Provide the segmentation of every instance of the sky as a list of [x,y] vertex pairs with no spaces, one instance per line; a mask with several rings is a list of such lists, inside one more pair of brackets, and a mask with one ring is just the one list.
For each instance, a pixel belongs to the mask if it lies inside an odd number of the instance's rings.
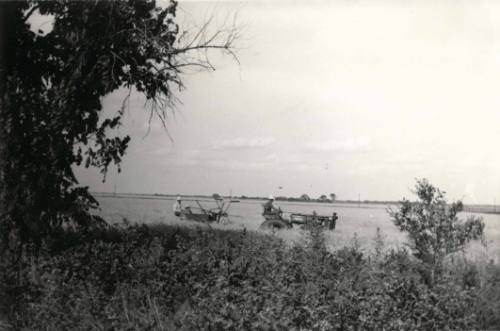
[[[129,134],[133,139],[123,160],[121,174],[111,167],[104,184],[98,170],[76,169],[80,183],[95,191],[178,194],[226,194],[254,196],[280,195],[297,196],[305,193],[313,197],[334,192],[340,200],[397,200],[410,196],[416,178],[425,178],[448,193],[449,199],[462,199],[467,203],[492,203],[500,198],[500,155],[497,151],[500,133],[500,3],[493,1],[354,1],[282,1],[180,2],[178,18],[182,30],[201,22],[213,11],[220,20],[235,13],[243,35],[237,42],[239,63],[229,56],[211,52],[211,58],[217,70],[213,72],[189,72],[183,78],[186,89],[176,93],[179,103],[170,114],[167,125],[168,134],[154,118],[148,134],[148,110],[141,95],[134,92],[120,134]],[[121,90],[103,99],[105,114],[113,114],[121,104],[125,91]]]

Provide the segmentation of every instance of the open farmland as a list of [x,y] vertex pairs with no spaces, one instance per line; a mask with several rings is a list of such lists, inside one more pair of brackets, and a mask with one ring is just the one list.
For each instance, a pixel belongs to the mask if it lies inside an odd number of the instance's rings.
[[[339,217],[335,232],[327,231],[326,235],[327,245],[332,249],[341,248],[352,244],[355,236],[362,249],[370,251],[373,247],[377,228],[379,228],[383,237],[386,248],[402,246],[407,238],[393,225],[387,210],[397,206],[392,206],[376,204],[356,204],[336,203],[332,204],[291,202],[277,201],[276,205],[282,208],[287,218],[287,212],[302,213],[311,213],[315,211],[320,215],[330,215],[335,211]],[[100,215],[112,223],[118,223],[125,219],[133,223],[160,224],[165,224],[185,226],[200,226],[196,222],[181,220],[173,214],[172,207],[175,199],[155,196],[116,197],[108,196],[99,196],[99,201],[101,206]],[[473,242],[467,251],[468,256],[476,260],[485,261],[492,260],[496,262],[500,261],[500,215],[492,214],[474,214],[483,217],[485,224],[485,247],[479,242]],[[245,229],[253,231],[260,231],[259,226],[263,221],[261,214],[263,201],[255,200],[243,200],[238,203],[233,203],[229,210],[231,223],[227,224],[211,224],[212,227],[223,229]],[[299,242],[303,236],[302,230],[295,228],[291,230],[283,230],[275,235],[290,242]],[[213,200],[188,198],[182,202],[184,206],[198,207],[196,199],[206,208],[212,208],[216,206]],[[462,213],[460,218],[464,219],[472,213]]]

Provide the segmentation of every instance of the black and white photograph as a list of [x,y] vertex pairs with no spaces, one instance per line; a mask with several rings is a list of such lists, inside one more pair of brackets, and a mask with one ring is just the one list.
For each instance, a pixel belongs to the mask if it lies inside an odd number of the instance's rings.
[[500,330],[500,1],[490,0],[223,0],[0,0],[0,330],[222,330],[340,330]]

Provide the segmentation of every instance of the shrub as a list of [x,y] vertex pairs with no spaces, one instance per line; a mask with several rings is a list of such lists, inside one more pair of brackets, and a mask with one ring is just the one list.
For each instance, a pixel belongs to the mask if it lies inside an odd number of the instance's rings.
[[446,272],[429,287],[420,269],[429,267],[403,249],[379,253],[378,259],[371,259],[361,251],[355,239],[352,245],[334,252],[324,249],[322,235],[313,231],[308,244],[291,247],[275,237],[244,231],[230,231],[187,229],[165,226],[150,227],[129,226],[110,228],[79,239],[77,244],[58,251],[48,250],[35,261],[26,260],[20,267],[24,276],[19,288],[4,282],[12,273],[0,268],[0,306],[0,313],[11,328],[26,330],[50,329],[57,330],[121,329],[244,330],[424,330],[490,328],[498,322],[493,313],[499,304],[488,305],[498,296],[498,268],[490,268],[484,286],[467,286],[459,279],[467,279],[474,268],[456,269],[461,277]]
[[464,223],[458,219],[457,214],[463,210],[463,204],[459,201],[448,204],[442,191],[432,185],[426,180],[417,180],[415,190],[418,200],[413,202],[403,199],[398,210],[389,211],[395,225],[402,231],[407,233],[410,240],[410,247],[414,255],[420,260],[429,266],[433,276],[435,272],[439,273],[445,256],[463,249],[472,240],[483,238],[484,224],[480,217],[470,216]]

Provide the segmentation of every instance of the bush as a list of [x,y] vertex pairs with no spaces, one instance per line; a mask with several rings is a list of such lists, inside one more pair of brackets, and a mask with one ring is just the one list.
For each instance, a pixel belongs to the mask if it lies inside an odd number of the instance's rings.
[[453,277],[457,272],[444,274],[429,287],[420,270],[428,266],[404,250],[380,251],[377,260],[365,255],[356,244],[331,253],[324,248],[324,237],[310,228],[308,244],[290,247],[275,237],[244,231],[230,231],[181,229],[167,226],[151,227],[128,226],[113,228],[82,237],[73,245],[61,250],[49,250],[37,260],[21,264],[22,283],[10,279],[12,267],[0,269],[0,297],[4,298],[0,313],[12,329],[35,330],[143,329],[222,330],[416,330],[489,328],[499,322],[493,313],[499,304],[489,305],[498,295],[500,269],[490,266],[484,285],[470,286],[460,280],[474,273],[466,268],[457,269],[465,277]]
[[432,273],[427,277],[432,280],[435,276],[440,274],[444,258],[448,255],[464,249],[470,241],[483,238],[484,224],[481,218],[470,216],[464,223],[458,219],[457,214],[464,209],[461,201],[448,204],[442,191],[430,184],[427,180],[417,180],[415,190],[418,200],[414,203],[404,198],[398,210],[389,211],[395,225],[402,231],[407,233],[410,241],[410,247],[414,255],[424,263],[428,265],[428,270]]

